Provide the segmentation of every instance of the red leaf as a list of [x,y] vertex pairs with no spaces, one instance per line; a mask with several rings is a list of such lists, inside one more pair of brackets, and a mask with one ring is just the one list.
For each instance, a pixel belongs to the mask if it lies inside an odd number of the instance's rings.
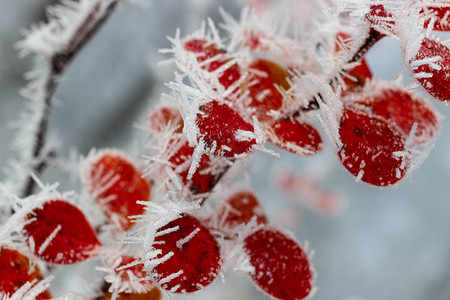
[[[201,63],[207,60],[212,60],[201,68],[211,72],[214,71],[225,64],[231,60],[226,55],[226,51],[218,48],[214,42],[201,39],[191,39],[184,42],[184,49],[190,52],[197,54],[197,61]],[[219,78],[219,82],[226,88],[230,87],[234,83],[240,78],[240,70],[238,64],[233,64],[228,68],[227,68]]]
[[420,12],[421,17],[425,18],[424,28],[428,28],[430,23],[433,18],[435,19],[432,29],[439,31],[450,31],[450,3],[445,3],[442,1],[434,1],[435,3],[432,3],[433,1],[427,0],[428,1],[420,0],[416,1],[420,1],[423,8]]
[[191,293],[201,289],[211,283],[217,276],[222,264],[221,255],[218,243],[209,231],[195,218],[189,215],[184,215],[179,218],[171,222],[157,231],[160,232],[173,228],[179,228],[175,231],[161,234],[155,238],[153,246],[156,250],[161,250],[161,254],[156,257],[156,260],[169,257],[167,260],[163,260],[154,268],[152,272],[161,287],[175,293]]
[[422,144],[427,142],[435,136],[439,128],[440,118],[434,109],[426,100],[419,97],[402,88],[392,88],[387,87],[375,91],[363,99],[354,101],[357,103],[365,106],[370,107],[372,113],[394,123],[401,129],[404,134],[409,135],[413,125],[416,121],[417,125],[414,141],[417,144]]
[[286,300],[304,299],[311,293],[313,286],[313,271],[308,256],[297,241],[276,229],[267,227],[257,231],[246,238],[244,242],[245,251],[249,257],[251,265],[254,267],[254,272],[250,274],[254,282],[265,292],[274,298]]
[[[450,48],[438,41],[428,38],[424,38],[420,47],[415,57],[410,62],[410,68],[419,82],[430,95],[439,100],[444,102],[450,100]],[[425,63],[421,64],[422,59],[426,61],[433,58],[438,58],[432,65]],[[418,60],[420,65],[417,65]]]
[[[212,176],[210,171],[211,163],[209,157],[205,154],[202,155],[199,165],[196,171],[190,180],[187,179],[188,173],[190,167],[190,163],[186,164],[186,162],[191,160],[193,153],[195,148],[189,146],[188,141],[185,141],[181,146],[169,159],[170,163],[174,164],[173,170],[181,177],[185,186],[189,186],[191,192],[195,194],[204,193],[209,191],[212,185],[213,176]],[[172,140],[172,144],[176,143],[180,141],[177,137]],[[182,166],[181,170],[180,170],[179,166]]]
[[[121,256],[122,260],[120,264],[116,269],[118,275],[120,276],[123,283],[129,283],[128,286],[133,287],[132,279],[129,275],[130,271],[135,278],[141,279],[147,277],[146,272],[142,270],[143,265],[139,264],[135,265],[117,271],[120,267],[124,266],[133,262],[136,260],[134,257],[128,256]],[[139,285],[140,289],[144,289],[144,291],[135,290],[134,292],[138,293],[138,294],[150,292],[156,285],[150,280],[139,280]]]
[[[162,294],[160,290],[156,287],[153,287],[149,292],[143,293],[120,293],[117,297],[113,299],[117,300],[158,300],[162,299]],[[103,300],[111,300],[112,298],[112,293],[107,293],[100,299]]]
[[88,190],[95,199],[108,218],[113,220],[117,218],[121,227],[125,230],[130,229],[134,224],[128,217],[138,215],[144,213],[144,206],[136,203],[137,200],[145,201],[150,200],[151,188],[146,179],[142,178],[142,174],[130,159],[124,154],[115,150],[105,150],[96,154],[92,160],[88,160],[90,171],[90,177],[85,180],[85,184]]
[[298,155],[304,155],[308,156],[317,154],[323,147],[323,143],[320,135],[316,128],[306,122],[302,122],[297,120],[285,119],[271,124],[267,132],[269,142],[285,150]]
[[225,157],[232,158],[236,156],[248,153],[252,151],[252,147],[256,144],[256,140],[254,138],[244,139],[239,139],[240,132],[245,131],[253,132],[253,126],[248,123],[241,118],[240,115],[227,105],[218,103],[217,101],[212,101],[200,108],[204,114],[197,116],[197,124],[204,140],[211,148],[214,144],[216,147],[216,153]]
[[231,229],[242,224],[247,224],[254,217],[256,217],[256,222],[259,224],[266,224],[267,220],[263,208],[259,202],[256,196],[253,192],[247,191],[242,191],[233,194],[232,196],[226,199],[218,211],[218,216],[220,225],[226,229]]
[[405,146],[406,136],[395,125],[391,125],[383,118],[374,115],[371,116],[363,112],[353,109],[345,108],[343,112],[340,122],[339,134],[344,146],[338,151],[338,155],[345,168],[353,175],[367,183],[378,186],[388,186],[394,184],[404,177],[406,172],[406,168],[409,163],[407,156],[399,157],[396,153],[405,153]]
[[248,106],[255,109],[254,115],[256,115],[259,121],[269,121],[274,118],[269,114],[271,110],[277,110],[281,108],[283,103],[283,96],[278,89],[288,90],[290,87],[290,82],[291,76],[287,71],[277,64],[271,61],[263,59],[256,59],[248,66],[249,74],[246,83],[243,87],[244,89],[248,90],[250,99],[249,100]]
[[[35,280],[39,281],[43,279],[43,277],[39,269],[35,263],[31,262],[29,258],[21,253],[15,250],[4,248],[0,248],[0,294],[8,294],[10,296],[26,283]],[[37,299],[52,299],[50,292],[47,290],[37,296]]]
[[101,244],[92,228],[80,210],[72,204],[60,199],[56,199],[45,202],[41,208],[35,208],[27,217],[27,224],[23,227],[27,237],[27,243],[31,246],[34,244],[33,250],[36,256],[48,263],[61,264],[71,264],[81,262],[93,256],[93,252]]
[[176,107],[170,106],[161,106],[152,111],[151,111],[148,118],[149,122],[149,128],[154,131],[158,133],[160,132],[170,124],[175,127],[174,132],[181,133],[183,129],[183,120],[181,115],[179,111]]
[[395,33],[393,29],[395,23],[393,19],[393,15],[389,12],[386,9],[382,4],[376,5],[370,5],[370,12],[366,15],[366,19],[370,22],[372,28],[381,33],[380,38],[385,36],[384,32],[388,32],[392,34]]

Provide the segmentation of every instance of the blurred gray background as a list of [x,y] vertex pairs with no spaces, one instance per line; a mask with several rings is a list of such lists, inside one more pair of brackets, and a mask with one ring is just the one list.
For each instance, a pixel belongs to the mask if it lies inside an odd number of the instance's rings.
[[[441,133],[429,157],[410,179],[403,181],[398,187],[381,189],[358,183],[341,166],[330,147],[317,156],[310,158],[297,157],[283,152],[281,159],[264,154],[258,154],[244,164],[250,183],[262,202],[273,224],[289,228],[300,241],[308,241],[310,249],[314,251],[313,263],[318,274],[317,281],[318,290],[314,298],[318,300],[356,300],[423,299],[450,300],[450,189],[448,184],[450,177],[450,108],[433,100],[433,104],[445,117]],[[118,147],[133,152],[135,142],[142,134],[132,126],[137,122],[145,122],[146,110],[159,100],[161,91],[167,91],[162,84],[172,78],[172,68],[156,66],[164,57],[156,50],[170,46],[166,36],[173,36],[177,27],[183,35],[193,32],[207,15],[218,21],[218,7],[222,6],[238,18],[240,3],[236,1],[178,0],[156,0],[147,8],[126,3],[121,6],[91,43],[84,49],[67,71],[56,95],[57,103],[52,110],[50,122],[50,134],[59,138],[61,142],[60,156],[65,156],[73,145],[82,153],[87,153],[91,147]],[[5,166],[13,155],[8,146],[15,131],[8,126],[18,114],[25,100],[16,91],[24,85],[23,73],[31,67],[30,59],[18,59],[13,46],[20,38],[19,30],[45,19],[45,6],[57,1],[33,0],[0,0],[0,166]],[[277,175],[285,169],[299,176],[317,176],[321,188],[336,194],[345,205],[338,214],[328,216],[310,209],[282,192],[278,184]],[[224,284],[220,278],[204,291],[185,297],[195,299],[269,299],[256,290],[245,276],[226,273]],[[383,79],[394,79],[404,68],[398,43],[386,38],[369,53],[368,60],[375,74]],[[62,189],[72,189],[64,173],[49,171],[44,178],[47,182],[62,181]],[[55,296],[69,289],[67,282],[59,277],[55,283]],[[72,282],[83,282],[83,271],[74,268]]]

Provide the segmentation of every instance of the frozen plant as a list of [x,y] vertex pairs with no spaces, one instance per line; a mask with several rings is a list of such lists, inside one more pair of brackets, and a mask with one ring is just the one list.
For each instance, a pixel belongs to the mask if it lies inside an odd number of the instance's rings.
[[[319,126],[328,139],[339,162],[359,181],[381,187],[397,185],[423,162],[440,127],[441,117],[426,99],[403,85],[400,78],[392,83],[375,78],[364,57],[374,44],[387,35],[397,39],[411,74],[432,98],[445,103],[449,100],[450,47],[434,36],[433,31],[449,31],[450,2],[441,0],[363,0],[309,1],[312,16],[301,34],[297,34],[295,22],[276,22],[277,3],[266,1],[250,1],[254,8],[244,7],[238,21],[222,9],[224,37],[209,18],[198,31],[182,37],[178,31],[170,40],[172,48],[161,50],[177,68],[160,105],[149,112],[145,129],[150,135],[141,145],[145,156],[136,159],[117,149],[93,149],[86,157],[73,160],[84,190],[77,192],[59,193],[58,184],[46,185],[39,180],[42,171],[57,154],[57,149],[45,142],[53,95],[67,66],[115,10],[119,0],[65,0],[48,10],[49,22],[32,28],[19,44],[20,54],[35,54],[35,67],[27,76],[30,81],[22,93],[31,100],[24,112],[15,145],[20,156],[11,166],[7,183],[0,186],[1,198],[0,299],[49,299],[53,265],[75,264],[92,258],[102,263],[96,269],[104,274],[104,280],[96,288],[82,295],[83,299],[159,299],[165,295],[194,293],[205,288],[224,270],[233,270],[247,275],[264,294],[277,299],[305,299],[314,295],[316,276],[308,249],[286,230],[272,225],[255,192],[248,189],[233,189],[216,204],[210,203],[210,196],[225,174],[239,161],[250,158],[257,151],[278,155],[264,146],[266,142],[300,156],[314,156],[326,146]],[[306,199],[330,198],[323,192],[310,188]],[[290,193],[297,193],[295,186],[300,180],[285,178],[284,184]],[[279,1],[286,5],[294,5],[293,1]],[[76,297],[73,290],[66,298]]]

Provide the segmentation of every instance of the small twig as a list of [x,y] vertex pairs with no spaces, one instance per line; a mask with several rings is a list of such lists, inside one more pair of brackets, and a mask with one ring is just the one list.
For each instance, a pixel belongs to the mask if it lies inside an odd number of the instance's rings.
[[[103,25],[112,13],[117,5],[118,0],[113,0],[104,11],[102,16],[96,18],[101,8],[100,2],[96,5],[76,31],[64,50],[54,53],[49,60],[50,75],[45,85],[45,95],[43,111],[37,130],[35,142],[32,151],[32,160],[38,160],[31,164],[33,174],[39,175],[45,167],[46,161],[44,160],[39,161],[38,159],[41,155],[42,150],[45,144],[49,118],[53,97],[58,86],[59,80],[66,68],[73,59]],[[25,197],[31,195],[33,192],[35,184],[30,175],[27,179],[23,189],[22,196]]]
[[[349,68],[345,66],[347,66],[360,61],[365,54],[371,49],[373,45],[381,39],[385,35],[372,28],[371,27],[368,33],[368,36],[364,42],[355,52],[351,58],[347,62],[341,70],[343,72],[349,71]],[[315,97],[321,98],[320,93],[316,93],[311,99],[306,106],[304,105],[295,109],[293,113],[288,117],[295,117],[299,116],[302,112],[306,112],[319,109],[319,104]],[[327,82],[331,85],[338,80],[336,76]]]

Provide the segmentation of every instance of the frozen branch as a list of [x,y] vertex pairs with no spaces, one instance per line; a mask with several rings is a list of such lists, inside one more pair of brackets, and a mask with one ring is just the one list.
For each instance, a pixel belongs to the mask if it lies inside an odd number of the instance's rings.
[[47,154],[45,148],[48,123],[53,97],[62,76],[66,68],[73,59],[102,26],[114,10],[119,0],[85,0],[77,1],[65,0],[60,4],[48,9],[49,22],[32,28],[18,45],[22,56],[35,53],[35,66],[25,77],[30,81],[21,93],[30,100],[26,110],[22,115],[19,122],[21,127],[16,136],[15,145],[21,157],[12,166],[13,176],[10,176],[10,188],[24,196],[32,194],[35,184],[29,174],[33,172],[39,175],[45,167],[45,161]]

